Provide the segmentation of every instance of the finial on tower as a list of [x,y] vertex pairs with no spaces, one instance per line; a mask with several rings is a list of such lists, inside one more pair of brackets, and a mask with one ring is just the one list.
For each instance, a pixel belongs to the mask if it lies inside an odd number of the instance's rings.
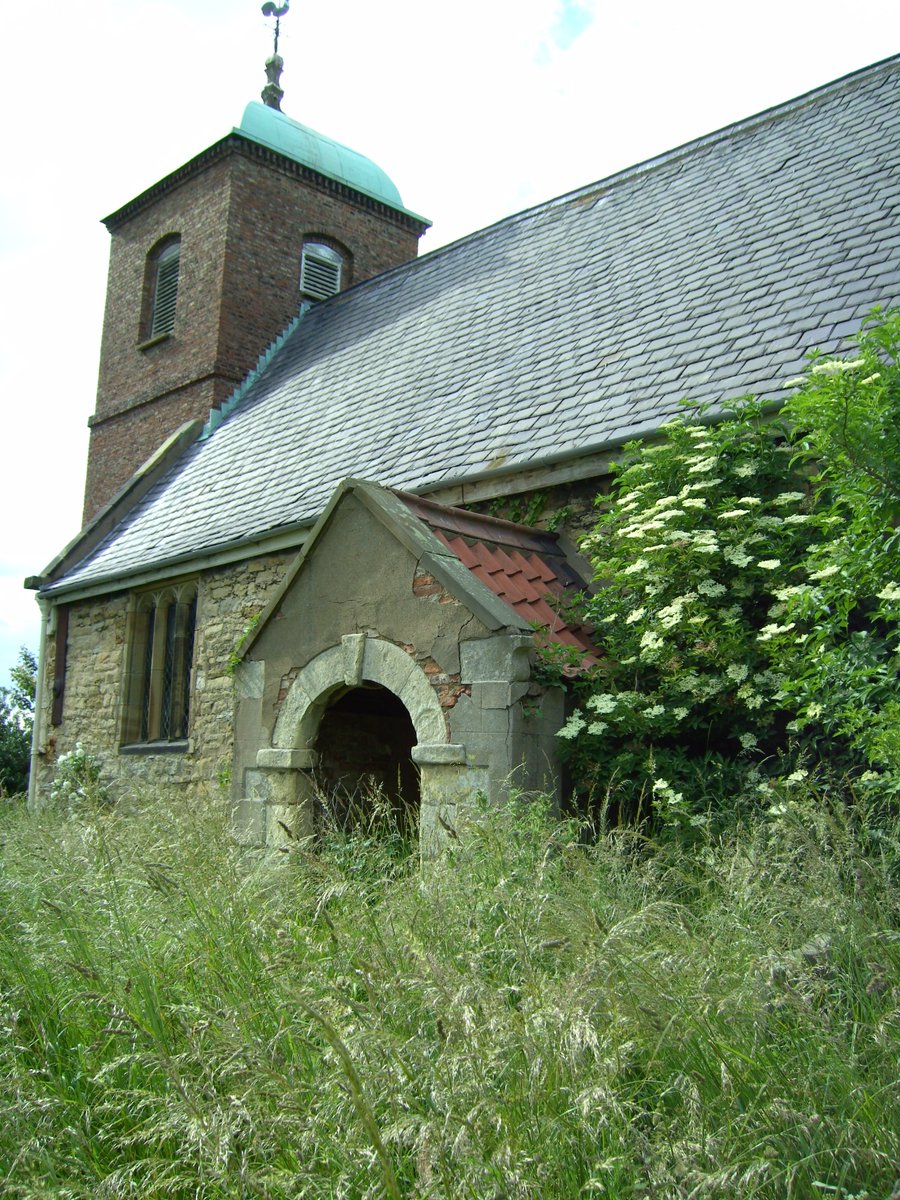
[[282,57],[278,54],[278,47],[280,28],[280,18],[288,12],[290,0],[286,0],[279,6],[271,0],[267,0],[262,6],[262,14],[267,17],[275,16],[276,20],[274,32],[274,50],[272,55],[266,60],[265,69],[268,82],[261,93],[261,97],[266,105],[280,111],[280,103],[284,93],[280,85],[280,79],[284,64]]

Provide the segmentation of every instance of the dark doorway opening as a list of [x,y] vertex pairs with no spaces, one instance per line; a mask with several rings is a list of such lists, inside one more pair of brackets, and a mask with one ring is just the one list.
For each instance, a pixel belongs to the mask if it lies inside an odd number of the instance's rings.
[[347,691],[331,703],[322,718],[316,743],[318,755],[317,778],[320,794],[320,819],[344,829],[392,824],[403,836],[411,836],[417,829],[420,799],[419,774],[410,753],[418,738],[405,706],[394,694],[379,685],[366,683],[360,687]]

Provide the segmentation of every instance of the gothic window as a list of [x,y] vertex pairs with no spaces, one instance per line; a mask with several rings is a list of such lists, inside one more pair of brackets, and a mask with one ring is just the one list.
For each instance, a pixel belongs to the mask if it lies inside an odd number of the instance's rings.
[[158,244],[148,256],[145,286],[145,297],[147,302],[145,306],[144,339],[152,340],[171,333],[174,329],[179,278],[180,256],[180,236],[176,235]]
[[170,747],[186,742],[189,730],[191,674],[197,607],[196,584],[184,584],[137,595],[130,617],[129,656],[123,717],[122,742],[124,746],[163,745]]
[[318,242],[307,242],[303,247],[301,259],[300,286],[301,293],[306,297],[315,300],[324,300],[340,291],[342,282],[343,258],[341,254],[331,247]]

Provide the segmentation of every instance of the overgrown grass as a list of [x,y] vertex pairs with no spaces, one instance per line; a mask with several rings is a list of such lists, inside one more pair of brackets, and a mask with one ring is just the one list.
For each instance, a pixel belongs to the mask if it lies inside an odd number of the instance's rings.
[[0,1192],[11,1197],[269,1198],[444,1197],[462,1200],[592,1197],[852,1197],[886,1200],[897,1192],[900,971],[898,844],[889,833],[873,839],[861,813],[801,802],[775,826],[762,823],[687,852],[620,836],[584,847],[573,826],[545,820],[539,805],[517,805],[461,828],[451,852],[424,872],[389,839],[333,833],[321,845],[263,859],[234,847],[217,800],[61,815],[4,806],[0,887]]

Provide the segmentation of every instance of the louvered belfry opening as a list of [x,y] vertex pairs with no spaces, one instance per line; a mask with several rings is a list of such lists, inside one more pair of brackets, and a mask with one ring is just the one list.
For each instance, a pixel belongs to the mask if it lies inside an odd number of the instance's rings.
[[170,242],[162,248],[157,257],[149,337],[154,338],[173,331],[175,323],[180,261],[180,238]]
[[322,718],[316,743],[318,761],[319,821],[342,828],[397,829],[408,837],[417,829],[420,798],[419,774],[410,754],[418,739],[411,718],[400,699],[384,687],[369,683],[344,693],[328,707]]
[[324,300],[340,291],[341,286],[343,261],[339,253],[327,245],[311,242],[304,245],[301,258],[300,290],[305,296],[315,300]]

